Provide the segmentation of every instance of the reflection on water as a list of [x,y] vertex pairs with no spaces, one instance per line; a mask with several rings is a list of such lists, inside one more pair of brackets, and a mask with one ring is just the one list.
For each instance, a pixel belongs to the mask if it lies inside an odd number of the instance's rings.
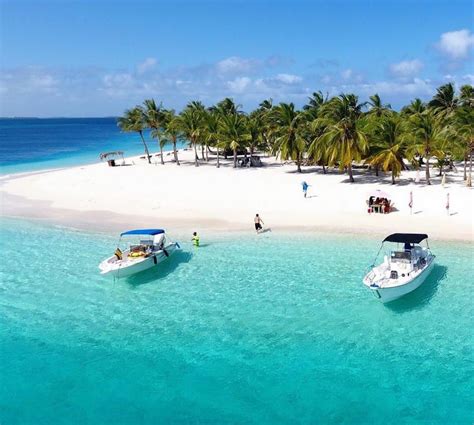
[[443,265],[435,264],[430,274],[426,279],[424,283],[414,291],[390,303],[387,303],[386,306],[395,312],[400,313],[421,309],[428,305],[436,293],[442,280],[446,279],[447,273],[447,267]]
[[192,253],[181,250],[176,250],[175,253],[162,263],[157,266],[132,276],[125,278],[128,284],[132,286],[137,286],[154,282],[164,278],[175,271],[181,264],[189,262],[193,256]]

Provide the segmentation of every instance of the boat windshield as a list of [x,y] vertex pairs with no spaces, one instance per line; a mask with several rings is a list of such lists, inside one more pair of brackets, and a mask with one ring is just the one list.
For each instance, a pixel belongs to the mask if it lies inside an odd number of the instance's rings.
[[391,251],[391,261],[394,262],[410,262],[411,260],[411,251],[405,250],[407,251]]

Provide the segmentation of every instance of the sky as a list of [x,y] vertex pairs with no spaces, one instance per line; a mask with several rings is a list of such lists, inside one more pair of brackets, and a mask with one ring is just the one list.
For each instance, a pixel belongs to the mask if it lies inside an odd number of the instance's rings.
[[272,0],[207,0],[129,1],[119,0],[47,1],[0,0],[0,116],[74,117],[115,116],[148,98],[153,98],[167,107],[179,110],[191,100],[201,100],[207,107],[226,97],[231,97],[248,112],[264,99],[272,98],[274,102],[293,102],[300,108],[312,93],[319,90],[330,96],[353,92],[363,100],[376,93],[394,108],[399,108],[415,97],[430,99],[437,87],[451,80],[458,87],[464,84],[474,84],[474,2],[461,0]]

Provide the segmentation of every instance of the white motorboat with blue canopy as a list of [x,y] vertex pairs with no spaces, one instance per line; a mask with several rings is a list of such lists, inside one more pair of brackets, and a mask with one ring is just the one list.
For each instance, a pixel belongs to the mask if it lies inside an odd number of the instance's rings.
[[[370,270],[363,279],[364,285],[368,287],[378,299],[385,303],[395,300],[417,289],[427,278],[434,266],[435,255],[431,253],[427,242],[428,234],[402,233],[394,233],[385,238]],[[382,264],[375,266],[375,263],[386,242],[398,243],[397,248],[393,250],[389,250],[385,256]],[[426,239],[426,247],[420,246],[420,243]],[[400,244],[403,244],[403,248],[400,248]]]
[[[158,265],[164,261],[180,248],[178,243],[170,240],[167,236],[164,229],[136,229],[121,233],[119,243],[114,255],[106,259],[100,263],[99,268],[102,275],[111,275],[118,278],[125,277],[147,270]],[[137,241],[128,243],[126,248],[122,251],[120,247],[123,237],[134,236],[139,239]]]

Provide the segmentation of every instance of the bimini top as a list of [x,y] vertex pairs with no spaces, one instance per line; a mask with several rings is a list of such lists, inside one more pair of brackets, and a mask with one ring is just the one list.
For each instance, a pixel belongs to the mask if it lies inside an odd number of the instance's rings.
[[395,233],[386,237],[383,242],[409,243],[417,243],[417,244],[424,240],[428,238],[427,234],[405,233]]
[[128,235],[155,235],[165,233],[165,229],[134,229],[136,230],[131,230],[121,233],[120,237],[121,236]]

